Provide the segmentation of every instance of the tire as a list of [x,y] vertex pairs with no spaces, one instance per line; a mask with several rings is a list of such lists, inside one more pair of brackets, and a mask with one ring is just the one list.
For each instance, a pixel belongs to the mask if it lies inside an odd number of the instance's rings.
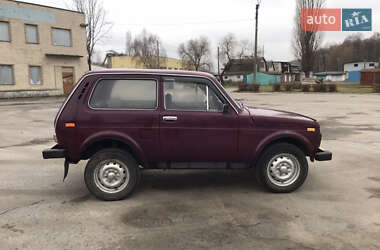
[[99,199],[107,201],[112,201],[125,199],[132,194],[140,179],[140,172],[137,162],[131,154],[125,151],[118,149],[111,148],[102,150],[93,155],[87,164],[85,169],[84,178],[87,187],[90,192]]
[[299,188],[306,180],[308,173],[308,163],[304,152],[295,145],[286,143],[279,143],[271,146],[266,150],[263,153],[259,159],[256,168],[256,176],[259,182],[267,189],[272,192],[279,193],[286,193],[291,192]]

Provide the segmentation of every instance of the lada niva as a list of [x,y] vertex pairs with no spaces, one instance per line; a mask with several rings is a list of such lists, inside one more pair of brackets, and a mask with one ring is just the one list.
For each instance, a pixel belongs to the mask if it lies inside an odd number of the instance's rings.
[[54,147],[43,151],[43,159],[64,158],[64,179],[71,164],[75,164],[82,160],[89,160],[85,168],[84,179],[89,191],[97,197],[104,200],[119,200],[127,197],[132,193],[140,179],[140,172],[146,169],[247,169],[254,168],[258,180],[271,192],[291,192],[303,185],[308,173],[308,156],[311,161],[324,161],[332,159],[332,153],[320,149],[321,138],[320,127],[316,120],[302,115],[282,111],[250,107],[234,100],[212,74],[197,72],[154,70],[108,70],[87,72],[79,81],[60,109],[55,119],[55,138],[57,143]]

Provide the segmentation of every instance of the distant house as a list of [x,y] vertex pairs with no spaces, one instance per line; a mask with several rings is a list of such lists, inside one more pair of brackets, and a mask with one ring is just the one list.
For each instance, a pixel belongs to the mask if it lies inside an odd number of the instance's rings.
[[377,62],[369,62],[363,61],[359,62],[355,61],[353,62],[348,62],[344,64],[344,71],[347,72],[359,72],[362,70],[367,69],[371,69],[379,67],[379,63]]
[[[237,83],[241,82],[245,82],[246,76],[253,73],[254,61],[254,59],[231,59],[226,65],[223,71],[222,76],[224,82]],[[261,57],[260,59],[259,57],[259,64],[258,71],[261,72],[266,72],[267,70],[267,65],[265,59],[266,58]]]
[[351,82],[360,82],[361,76],[360,70],[361,71],[367,69],[373,69],[380,66],[378,62],[359,61],[355,61],[353,62],[348,62],[344,64],[344,71],[348,73],[348,81]]
[[[265,85],[265,84],[278,83],[282,83],[298,81],[300,80],[300,67],[296,65],[289,62],[277,61],[266,61],[264,57],[260,57],[260,62],[258,70],[257,79],[258,83]],[[240,82],[253,83],[253,67],[254,61],[251,57],[251,59],[233,59],[226,65],[224,70],[222,76],[224,82],[238,83]]]
[[[137,69],[145,69],[147,68],[141,61],[139,57],[128,56],[126,55],[115,52],[109,52],[111,53],[107,53],[104,63],[108,69],[109,68],[116,68]],[[159,57],[160,65],[160,69],[179,70],[194,70],[192,69],[187,67],[182,60],[174,58],[164,57]],[[154,59],[157,60],[157,57]]]
[[281,61],[274,61],[267,63],[269,64],[268,68],[268,72],[275,73],[280,73],[281,75],[281,83],[286,83],[291,82],[300,81],[300,66],[294,63]]
[[93,64],[91,65],[92,71],[103,70],[107,69],[107,67],[97,64]]
[[333,81],[333,82],[337,81],[341,82],[345,81],[346,77],[344,72],[321,72],[319,73],[314,73],[315,78],[319,79],[323,79],[323,81]]

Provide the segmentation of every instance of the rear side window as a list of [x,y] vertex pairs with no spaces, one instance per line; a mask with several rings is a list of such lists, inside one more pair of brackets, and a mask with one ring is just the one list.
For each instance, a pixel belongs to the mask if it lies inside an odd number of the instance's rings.
[[91,108],[100,109],[157,109],[157,83],[155,80],[131,79],[108,79],[106,80],[102,80],[98,82],[91,97],[89,104]]

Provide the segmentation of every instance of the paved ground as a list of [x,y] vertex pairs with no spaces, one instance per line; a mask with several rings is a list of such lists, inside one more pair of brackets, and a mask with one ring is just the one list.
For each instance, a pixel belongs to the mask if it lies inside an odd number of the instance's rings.
[[311,163],[309,177],[302,188],[292,194],[272,194],[266,192],[256,184],[251,173],[244,171],[159,171],[144,172],[141,184],[134,196],[127,200],[116,202],[101,202],[89,195],[82,178],[85,162],[71,168],[67,181],[62,184],[63,160],[41,160],[41,150],[53,144],[50,139],[53,132],[53,119],[62,100],[57,98],[0,102],[0,249],[308,249],[380,249],[380,95],[320,94],[294,94],[278,93],[273,94],[233,94],[250,105],[295,111],[317,118],[321,123],[324,138],[322,146],[334,152],[334,161],[326,163]]

